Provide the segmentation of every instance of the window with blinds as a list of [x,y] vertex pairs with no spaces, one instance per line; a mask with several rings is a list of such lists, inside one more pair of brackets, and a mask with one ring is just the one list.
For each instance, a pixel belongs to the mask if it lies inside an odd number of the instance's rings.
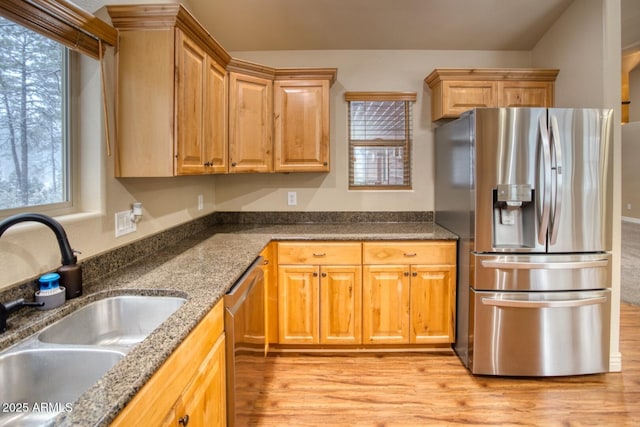
[[412,106],[416,98],[416,93],[374,92],[346,92],[345,99],[349,105],[349,189],[411,189]]

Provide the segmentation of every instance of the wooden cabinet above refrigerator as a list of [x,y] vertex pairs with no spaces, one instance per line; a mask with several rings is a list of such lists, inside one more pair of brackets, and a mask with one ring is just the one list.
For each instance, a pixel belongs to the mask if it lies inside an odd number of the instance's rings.
[[559,69],[496,68],[459,69],[449,68],[439,68],[434,70],[425,78],[425,82],[431,90],[431,118],[434,122],[444,119],[455,119],[463,112],[473,108],[490,107],[554,107],[554,85]]

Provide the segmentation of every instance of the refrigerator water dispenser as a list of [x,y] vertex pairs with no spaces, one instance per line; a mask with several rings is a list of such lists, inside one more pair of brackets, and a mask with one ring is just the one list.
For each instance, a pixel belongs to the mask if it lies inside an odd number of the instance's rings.
[[535,207],[533,195],[534,191],[529,184],[500,184],[493,191],[493,245],[495,249],[506,248],[515,248],[522,247],[529,248],[535,246]]

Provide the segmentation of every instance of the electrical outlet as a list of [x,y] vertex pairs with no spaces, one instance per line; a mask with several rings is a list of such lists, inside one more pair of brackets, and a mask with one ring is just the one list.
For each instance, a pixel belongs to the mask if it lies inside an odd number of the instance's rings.
[[626,205],[627,210],[631,210],[632,208],[632,207],[631,203],[627,203],[627,207]]
[[297,193],[295,192],[288,192],[287,197],[287,201],[289,206],[296,206],[297,204]]
[[127,210],[127,211],[123,211],[115,213],[115,234],[116,238],[127,234],[135,232],[137,228],[135,223],[132,219],[133,210]]
[[203,210],[204,206],[204,201],[203,196],[204,195],[200,194],[197,199],[197,209],[199,210]]

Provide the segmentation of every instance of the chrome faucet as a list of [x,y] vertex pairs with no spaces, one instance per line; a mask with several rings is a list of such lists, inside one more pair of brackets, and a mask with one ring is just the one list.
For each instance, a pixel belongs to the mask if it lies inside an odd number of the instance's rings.
[[57,271],[60,276],[60,283],[66,287],[66,299],[76,298],[82,294],[82,273],[81,266],[77,265],[77,258],[74,251],[70,245],[65,231],[61,224],[51,217],[42,214],[34,213],[23,213],[11,216],[0,222],[0,236],[10,227],[18,223],[30,221],[38,222],[43,224],[50,228],[56,236],[60,249],[62,257],[62,265]]

